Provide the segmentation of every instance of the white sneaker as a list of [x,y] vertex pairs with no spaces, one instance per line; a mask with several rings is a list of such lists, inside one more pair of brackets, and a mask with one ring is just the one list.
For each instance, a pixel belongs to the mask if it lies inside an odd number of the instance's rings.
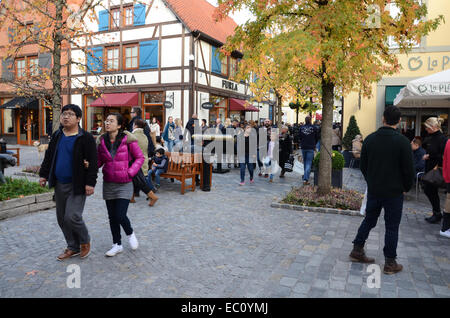
[[138,247],[139,246],[138,241],[134,233],[134,231],[129,237],[128,235],[129,239],[129,242],[132,250],[136,250]]
[[123,251],[123,247],[122,246],[117,244],[113,244],[112,248],[107,252],[106,253],[105,255],[111,257],[115,256],[117,254],[122,252]]
[[450,238],[450,229],[449,229],[444,232],[440,231],[440,235],[445,237]]

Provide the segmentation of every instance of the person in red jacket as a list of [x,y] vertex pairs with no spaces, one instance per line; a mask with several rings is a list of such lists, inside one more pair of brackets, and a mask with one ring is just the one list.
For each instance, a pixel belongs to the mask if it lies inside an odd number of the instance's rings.
[[445,237],[450,238],[450,140],[448,140],[444,151],[443,164],[443,176],[445,181],[447,185],[447,190],[445,206],[445,210],[443,214],[442,228],[439,234]]

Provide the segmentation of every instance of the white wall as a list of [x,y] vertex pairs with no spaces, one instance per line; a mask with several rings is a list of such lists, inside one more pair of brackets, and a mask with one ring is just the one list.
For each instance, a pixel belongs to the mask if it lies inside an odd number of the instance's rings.
[[[182,54],[181,50],[182,48],[182,38],[175,38],[173,39],[163,39],[161,45],[161,67],[177,67],[181,66],[181,62]],[[181,82],[181,79],[178,81]]]
[[174,105],[173,107],[169,109],[165,108],[166,114],[166,123],[169,116],[172,116],[174,120],[177,118],[181,118],[181,106],[182,108],[181,101],[181,91],[166,91],[166,101],[171,101],[172,103],[172,94],[174,94]]

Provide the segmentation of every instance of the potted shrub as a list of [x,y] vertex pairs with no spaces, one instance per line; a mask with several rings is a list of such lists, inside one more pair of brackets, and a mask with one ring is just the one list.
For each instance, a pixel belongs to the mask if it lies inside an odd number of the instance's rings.
[[[332,187],[342,188],[343,182],[343,170],[345,163],[344,157],[341,153],[337,151],[333,151],[332,154]],[[314,180],[314,185],[318,185],[318,183],[320,152],[318,152],[313,160]]]

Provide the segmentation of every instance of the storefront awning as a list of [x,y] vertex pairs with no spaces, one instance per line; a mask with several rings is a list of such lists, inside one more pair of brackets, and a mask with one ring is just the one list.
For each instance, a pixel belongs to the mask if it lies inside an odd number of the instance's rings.
[[128,106],[130,107],[139,105],[138,93],[115,93],[111,94],[104,94],[99,98],[89,105],[93,107],[119,107]]
[[394,105],[394,101],[401,89],[405,87],[404,85],[400,86],[386,86],[385,95],[385,104],[386,106],[390,106]]
[[39,108],[39,104],[37,99],[31,98],[19,97],[15,97],[17,98],[14,98],[8,102],[0,106],[0,109],[15,109],[20,108],[37,109]]
[[408,82],[407,86],[405,87],[399,92],[394,101],[394,105],[399,107],[416,108],[450,108],[450,70],[440,72]]
[[230,111],[244,111],[259,112],[259,110],[257,107],[253,106],[246,101],[245,100],[230,98]]

